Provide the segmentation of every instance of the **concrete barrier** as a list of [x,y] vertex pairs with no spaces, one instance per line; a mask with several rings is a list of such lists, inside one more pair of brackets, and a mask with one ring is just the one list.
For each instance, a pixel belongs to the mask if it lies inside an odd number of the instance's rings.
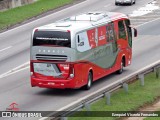
[[0,0],[0,11],[4,11],[12,8],[18,7],[24,5],[33,3],[34,2],[38,0]]

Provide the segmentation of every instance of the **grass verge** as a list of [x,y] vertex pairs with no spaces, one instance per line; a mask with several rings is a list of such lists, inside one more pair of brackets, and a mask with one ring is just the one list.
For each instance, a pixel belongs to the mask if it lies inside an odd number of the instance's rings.
[[[129,94],[125,93],[123,89],[121,89],[113,93],[112,92],[111,99],[111,105],[106,105],[106,99],[104,98],[96,102],[91,105],[91,111],[135,111],[142,107],[150,103],[150,104],[156,100],[156,98],[160,96],[160,79],[157,79],[155,73],[151,73],[151,74],[145,76],[145,86],[140,86],[139,80],[134,83],[129,85]],[[118,119],[115,117],[83,117],[83,120],[113,120]],[[82,118],[78,117],[70,117],[69,120],[79,120]],[[85,112],[85,109],[84,110]]]
[[33,17],[41,14],[49,10],[51,10],[65,5],[68,4],[72,3],[72,2],[76,0],[38,0],[38,1],[32,4],[27,5],[15,8],[2,12],[0,12],[0,30],[1,30],[16,24]]

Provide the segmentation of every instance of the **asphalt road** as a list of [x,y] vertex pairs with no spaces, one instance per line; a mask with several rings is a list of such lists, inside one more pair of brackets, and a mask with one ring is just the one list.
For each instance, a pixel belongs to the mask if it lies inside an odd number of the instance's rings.
[[[80,90],[69,90],[71,89],[63,90],[52,89],[38,88],[30,88],[30,73],[28,68],[23,70],[19,69],[19,71],[13,74],[3,78],[0,78],[0,110],[5,110],[11,103],[16,102],[21,111],[26,110],[27,111],[34,110],[36,111],[41,110],[45,111],[52,110],[57,110],[72,102],[77,100],[103,87],[104,86],[109,84],[121,78],[154,62],[160,59],[160,36],[158,32],[160,28],[159,29],[160,23],[159,20],[139,26],[138,29],[139,36],[133,40],[133,58],[132,65],[126,68],[123,74],[119,75],[113,74],[103,78],[100,80],[94,83],[92,88],[88,91]],[[130,6],[115,6],[113,1],[104,1],[99,2],[99,0],[87,0],[87,1],[78,5],[74,6],[37,20],[14,29],[0,34],[0,66],[1,70],[0,71],[0,75],[16,67],[29,61],[29,54],[30,36],[31,32],[34,27],[49,23],[62,18],[78,13],[86,11],[99,10],[103,10],[121,12],[128,14],[146,3],[151,0],[141,0],[137,1],[136,5]]]

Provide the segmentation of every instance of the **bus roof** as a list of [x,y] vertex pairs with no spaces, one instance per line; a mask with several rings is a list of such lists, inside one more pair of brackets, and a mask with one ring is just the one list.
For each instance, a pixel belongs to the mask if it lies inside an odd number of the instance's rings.
[[68,18],[63,19],[54,23],[53,23],[36,28],[37,29],[41,31],[45,30],[50,31],[68,31],[66,30],[78,32],[83,30],[91,28],[95,26],[99,26],[115,20],[123,18],[128,18],[125,14],[113,12],[87,12],[89,13],[85,13],[78,15],[72,16]]

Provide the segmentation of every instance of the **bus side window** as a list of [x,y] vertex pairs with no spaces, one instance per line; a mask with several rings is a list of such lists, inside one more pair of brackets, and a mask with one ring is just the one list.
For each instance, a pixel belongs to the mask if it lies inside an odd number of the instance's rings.
[[113,39],[112,33],[112,29],[110,23],[109,23],[106,28],[107,30],[106,35],[107,33],[107,42],[111,42]]
[[115,34],[114,27],[114,23],[112,22],[113,23],[109,23],[106,27],[107,33],[106,31],[107,41],[108,43],[112,43],[113,51],[114,52],[118,51],[117,50],[117,40],[115,36],[117,36]]
[[118,23],[119,35],[119,39],[125,39],[126,41],[126,33],[124,24],[123,20],[119,21]]
[[115,38],[114,31],[114,24],[113,23],[109,23],[106,28],[107,32],[106,34],[107,36],[107,42],[113,42]]

